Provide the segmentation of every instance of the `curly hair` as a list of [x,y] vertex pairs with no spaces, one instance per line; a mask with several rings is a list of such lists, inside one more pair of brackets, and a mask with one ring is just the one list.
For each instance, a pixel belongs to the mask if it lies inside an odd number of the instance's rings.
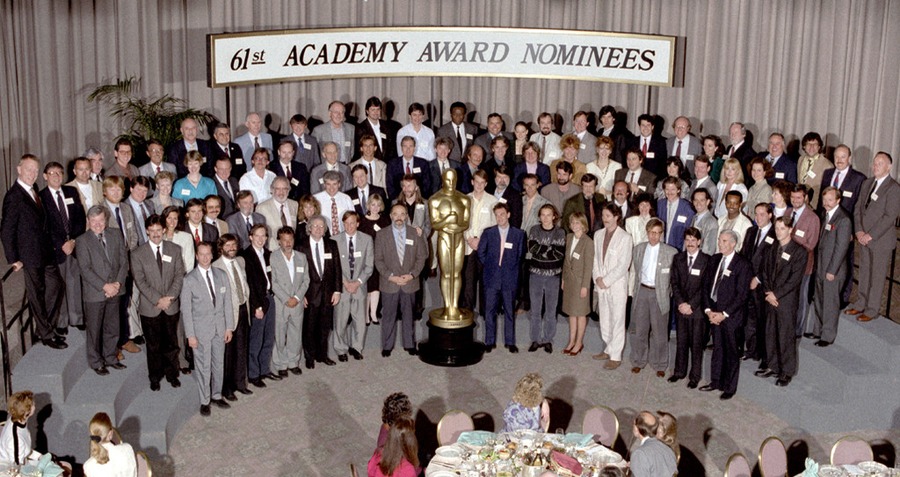
[[400,419],[405,418],[410,418],[412,415],[412,406],[407,395],[401,392],[397,392],[388,396],[384,401],[382,411],[382,422],[388,425],[392,425]]
[[519,380],[516,386],[512,399],[526,407],[532,408],[540,405],[543,399],[542,393],[543,383],[542,377],[537,373],[528,373]]

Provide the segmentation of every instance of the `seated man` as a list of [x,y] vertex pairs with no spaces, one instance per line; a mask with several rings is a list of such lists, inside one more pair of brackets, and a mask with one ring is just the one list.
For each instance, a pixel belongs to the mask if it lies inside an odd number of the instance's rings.
[[654,477],[675,475],[677,471],[677,464],[675,455],[671,448],[656,438],[658,423],[655,416],[647,411],[643,411],[634,419],[633,432],[637,446],[632,450],[630,468],[634,477]]

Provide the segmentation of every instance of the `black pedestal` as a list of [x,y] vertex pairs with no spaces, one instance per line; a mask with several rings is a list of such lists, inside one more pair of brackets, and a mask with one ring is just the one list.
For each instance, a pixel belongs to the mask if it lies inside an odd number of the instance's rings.
[[475,323],[461,328],[449,329],[435,326],[430,321],[427,325],[429,330],[429,338],[427,342],[420,343],[418,347],[420,359],[424,362],[435,366],[458,367],[473,365],[481,361],[484,351],[484,347],[482,343],[474,341],[474,335]]

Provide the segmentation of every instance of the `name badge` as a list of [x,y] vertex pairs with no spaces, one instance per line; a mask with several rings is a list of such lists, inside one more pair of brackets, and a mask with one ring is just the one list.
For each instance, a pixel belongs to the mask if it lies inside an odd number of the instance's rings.
[[74,200],[71,198],[65,198],[64,200],[64,204],[67,205],[72,205],[74,204]]
[[351,142],[349,141],[345,141],[344,143],[344,147],[351,147]]
[[304,149],[309,150],[311,150],[311,145],[307,143],[303,143],[303,145]]
[[680,216],[677,216],[676,221],[679,223],[686,223],[686,217],[682,215],[678,215]]
[[359,199],[352,199],[352,201],[351,201],[353,205],[359,205],[360,203]]
[[789,261],[791,257],[791,255],[786,253],[782,253],[781,256],[782,259],[786,261]]
[[126,228],[130,229],[133,228],[133,224],[131,222],[127,222],[126,224]]
[[505,243],[504,244],[504,248],[507,249],[513,249],[513,244],[511,242],[507,242]]
[[815,172],[811,170],[810,169],[807,173],[807,176],[810,178],[815,178],[816,176]]
[[418,174],[421,173],[421,169],[418,167],[414,167],[413,166],[412,171],[414,174]]
[[833,224],[826,224],[825,226],[825,230],[828,231],[832,231],[833,229]]
[[877,201],[878,199],[878,195],[874,193],[871,196],[871,200],[873,201]]
[[775,178],[778,179],[784,179],[785,175],[783,172],[776,172],[775,174]]
[[670,269],[668,268],[665,268],[661,269],[661,271],[662,274],[666,274],[670,273]]
[[558,157],[559,153],[555,151],[551,151],[549,154],[549,157],[552,159],[554,159]]
[[731,270],[727,269],[726,268],[723,272],[723,276],[728,277],[730,277],[731,273]]
[[356,258],[361,258],[362,256],[361,251],[355,251],[353,255],[355,259]]
[[642,191],[646,191],[646,186],[642,185],[640,185],[639,184],[638,189]]
[[580,258],[580,254],[576,252],[575,251],[572,255],[572,256],[575,260],[579,260]]
[[379,136],[383,139],[387,139],[387,137],[385,133],[381,132],[380,134],[379,132]]
[[584,150],[585,148],[586,150],[586,144],[582,144],[584,143],[580,144],[580,149]]
[[424,204],[417,204],[415,208],[418,209],[424,209]]
[[298,273],[304,273],[304,267],[298,267],[300,266],[296,267],[295,268],[295,272]]
[[853,197],[853,193],[850,191],[843,191],[842,194],[842,196],[847,198],[851,198]]
[[646,154],[646,158],[648,159],[652,159],[655,158],[655,153],[653,152],[649,152]]
[[266,272],[269,273],[271,272],[271,266],[266,266],[265,269]]
[[320,184],[324,184],[324,180],[323,178],[319,178],[318,181]]
[[695,276],[700,276],[700,270],[698,269],[691,269],[690,271],[690,275]]
[[486,209],[483,209],[482,208],[481,213],[485,214],[490,212],[490,211]]
[[219,293],[222,294],[224,294],[226,292],[226,288],[224,287],[220,287]]
[[323,255],[323,259],[325,260],[329,260],[332,259],[332,254],[330,253],[324,253]]
[[798,237],[803,238],[805,237],[805,231],[799,229],[795,231],[795,233]]
[[241,158],[236,158],[235,160],[235,164],[238,165],[243,165],[244,163],[243,159]]
[[770,236],[766,236],[768,237],[765,237],[764,242],[768,244],[773,244],[774,242],[774,238]]
[[190,190],[188,189],[182,189],[181,191],[181,195],[190,195]]
[[169,263],[172,261],[172,257],[168,255],[162,255],[162,261],[168,263]]
[[506,199],[501,197],[501,198],[498,199],[500,203],[506,204],[507,202],[507,200]]
[[689,161],[694,160],[695,156],[691,154],[687,154],[686,156],[685,154],[685,159]]
[[292,178],[290,182],[292,186],[298,186],[299,184],[299,183],[298,179],[294,178]]
[[414,245],[414,241],[411,239],[406,239],[405,242],[406,245],[410,246]]
[[465,134],[466,139],[469,140],[473,140],[473,136],[474,135],[466,133],[468,134]]
[[379,225],[375,224],[373,225],[373,229],[377,232],[381,230],[381,227]]

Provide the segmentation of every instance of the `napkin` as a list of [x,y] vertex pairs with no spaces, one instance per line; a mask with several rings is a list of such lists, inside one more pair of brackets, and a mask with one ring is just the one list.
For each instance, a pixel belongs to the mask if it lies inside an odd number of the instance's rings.
[[566,444],[570,444],[574,445],[578,447],[584,447],[593,442],[593,434],[568,433],[564,436],[563,443]]
[[805,458],[805,469],[801,475],[804,477],[817,477],[818,475],[819,466],[817,462],[810,458]]
[[551,459],[558,467],[565,469],[574,475],[579,476],[582,474],[583,470],[582,466],[576,459],[572,457],[554,450],[551,454]]
[[474,446],[482,446],[486,445],[488,440],[494,438],[496,434],[486,431],[470,431],[461,433],[457,441],[457,442]]

